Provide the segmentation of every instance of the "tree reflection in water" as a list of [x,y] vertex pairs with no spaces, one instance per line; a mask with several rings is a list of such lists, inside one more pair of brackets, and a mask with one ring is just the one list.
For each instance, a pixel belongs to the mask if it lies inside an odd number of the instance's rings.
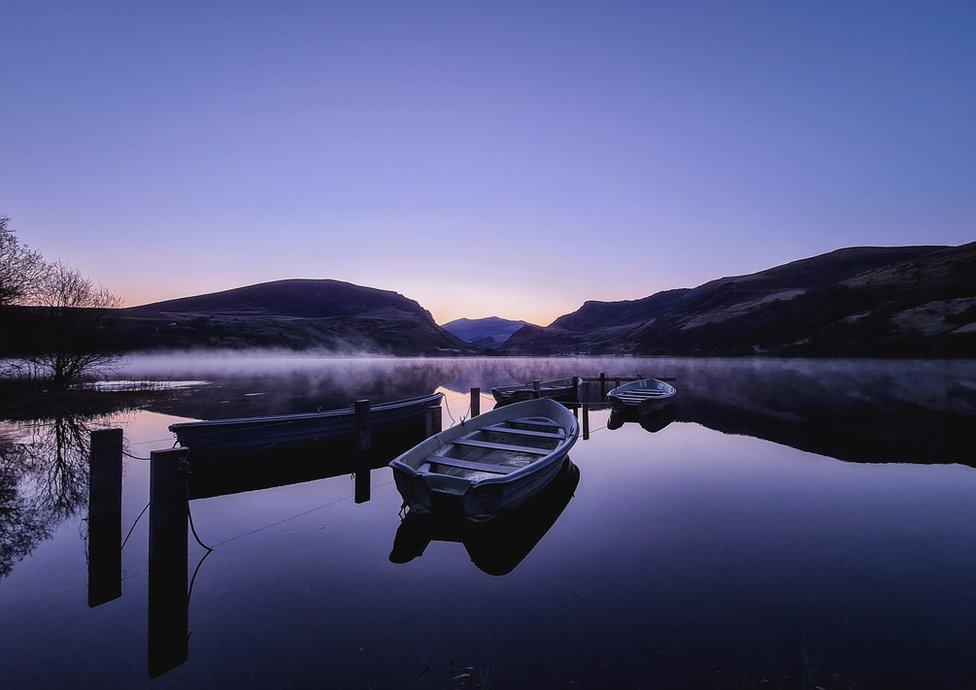
[[30,555],[41,542],[50,537],[58,526],[77,510],[88,503],[88,467],[90,436],[94,419],[78,416],[12,424],[0,429],[0,490],[0,578],[6,577],[17,562]]

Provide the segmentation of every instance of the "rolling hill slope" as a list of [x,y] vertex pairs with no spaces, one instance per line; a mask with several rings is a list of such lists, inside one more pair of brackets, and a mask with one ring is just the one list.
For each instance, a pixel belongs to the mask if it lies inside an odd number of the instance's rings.
[[974,356],[976,348],[976,242],[956,247],[859,247],[843,249],[752,274],[718,279],[691,289],[667,290],[639,300],[616,302],[587,302],[577,311],[558,318],[549,327],[525,327],[514,334],[500,349],[509,354],[549,354],[582,353],[655,355],[749,355],[760,354],[826,356]]
[[427,354],[470,350],[465,344],[438,326],[428,311],[418,303],[397,293],[333,280],[291,279],[253,285],[220,292],[163,301],[122,310],[121,326],[127,349],[210,347],[281,347],[295,349],[316,348],[331,351],[400,354]]

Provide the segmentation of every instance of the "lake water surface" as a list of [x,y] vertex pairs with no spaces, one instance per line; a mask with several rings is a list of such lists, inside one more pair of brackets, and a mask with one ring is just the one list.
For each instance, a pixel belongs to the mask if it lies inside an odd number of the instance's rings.
[[[167,381],[159,402],[97,418],[65,417],[0,423],[0,683],[5,687],[67,686],[306,685],[361,688],[592,687],[968,688],[976,682],[976,362],[570,359],[392,360],[218,354],[135,358],[110,379]],[[189,607],[184,630],[150,630],[147,518],[136,521],[148,500],[148,452],[173,445],[167,425],[186,419],[304,411],[439,391],[446,394],[444,426],[468,412],[468,388],[599,372],[674,376],[680,397],[669,417],[611,428],[608,410],[590,411],[591,437],[571,449],[572,468],[514,523],[480,531],[448,526],[416,530],[400,520],[401,501],[383,457],[356,481],[346,450],[272,455],[262,467],[222,465],[192,489],[192,522],[210,554],[189,536],[189,562],[173,601],[154,601],[158,617]],[[104,426],[123,426],[129,455],[124,464],[122,536],[136,523],[122,550],[122,595],[102,603],[89,566],[87,431]],[[313,473],[290,472],[291,459]]]

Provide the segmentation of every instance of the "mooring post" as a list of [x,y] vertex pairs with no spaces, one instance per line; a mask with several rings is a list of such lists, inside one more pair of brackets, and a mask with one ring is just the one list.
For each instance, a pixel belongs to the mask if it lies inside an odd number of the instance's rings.
[[186,475],[188,452],[184,447],[150,452],[149,556],[149,605],[148,612],[149,642],[148,669],[150,677],[156,677],[186,661],[188,656],[187,523],[188,507]]
[[88,607],[96,607],[121,596],[122,570],[121,558],[123,430],[119,427],[92,431],[90,437],[88,527]]
[[354,409],[356,436],[356,451],[363,454],[371,449],[371,438],[369,426],[370,400],[359,400],[354,402]]
[[541,398],[541,384],[540,380],[533,380],[532,382],[533,398]]
[[362,466],[357,468],[354,474],[354,502],[358,504],[369,502],[371,490],[370,483],[370,468]]
[[600,399],[601,401],[605,400],[606,396],[606,382],[607,376],[605,372],[602,372],[599,377],[600,381]]
[[573,376],[572,381],[573,395],[577,403],[580,401],[580,376]]
[[582,407],[583,433],[583,440],[589,440],[590,435],[589,414],[589,410],[588,406],[584,405]]
[[427,408],[425,432],[425,438],[428,438],[442,431],[442,409],[441,405],[433,405]]
[[470,387],[470,417],[477,417],[480,413],[480,387]]

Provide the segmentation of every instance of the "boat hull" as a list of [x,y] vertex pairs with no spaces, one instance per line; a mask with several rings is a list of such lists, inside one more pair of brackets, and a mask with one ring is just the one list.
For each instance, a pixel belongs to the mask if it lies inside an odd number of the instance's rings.
[[[575,402],[579,400],[581,384],[573,385],[570,379],[554,381],[542,382],[539,393],[539,397],[546,398],[562,402]],[[490,392],[498,405],[503,405],[535,399],[535,392],[530,384],[522,386],[512,386],[493,388]]]
[[572,498],[579,483],[580,470],[567,458],[560,466],[552,480],[533,497],[512,510],[490,521],[477,523],[452,515],[411,513],[404,518],[397,530],[390,556],[390,562],[404,564],[422,556],[431,541],[462,543],[475,566],[487,574],[498,576],[508,574],[520,564],[555,523]]
[[535,471],[509,483],[465,486],[462,492],[442,484],[433,485],[421,475],[410,474],[401,469],[393,468],[395,484],[411,513],[433,513],[460,514],[472,522],[485,522],[521,505],[544,488],[558,473],[568,454],[568,450],[554,455],[552,461]]
[[[193,450],[209,453],[220,452],[253,452],[265,449],[300,446],[306,444],[353,438],[356,432],[354,411],[350,408],[318,413],[180,423],[168,427],[176,435],[178,443]],[[422,422],[428,408],[440,404],[442,393],[428,395],[377,405],[370,410],[369,426],[372,434],[392,432]]]

